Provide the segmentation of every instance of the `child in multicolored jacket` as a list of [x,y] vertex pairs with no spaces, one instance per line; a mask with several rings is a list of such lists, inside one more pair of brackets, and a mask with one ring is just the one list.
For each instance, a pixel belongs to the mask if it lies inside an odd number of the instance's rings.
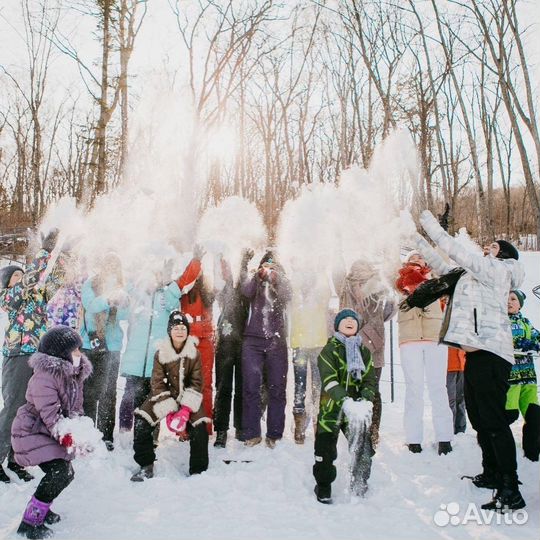
[[521,290],[515,289],[509,293],[508,308],[512,331],[515,363],[512,368],[509,379],[510,387],[508,391],[506,407],[507,411],[513,411],[508,415],[512,421],[517,420],[520,410],[524,419],[530,404],[538,404],[538,386],[533,357],[533,353],[540,351],[540,333],[521,312],[526,296]]
[[59,234],[58,229],[53,229],[43,241],[42,248],[37,253],[33,262],[24,269],[13,264],[0,269],[0,309],[6,312],[8,319],[3,347],[2,376],[1,384],[4,401],[0,414],[0,481],[7,483],[11,481],[2,468],[2,462],[8,457],[8,469],[12,470],[19,477],[27,482],[33,478],[12,459],[10,429],[18,408],[24,404],[26,388],[33,371],[28,364],[29,357],[37,351],[39,341],[47,329],[47,304],[62,284],[70,255],[62,251],[54,262],[49,262]]
[[313,472],[316,482],[315,493],[318,501],[324,504],[331,504],[331,485],[336,477],[336,468],[334,462],[337,457],[337,444],[340,431],[344,432],[348,440],[349,450],[352,455],[351,476],[351,491],[353,495],[363,496],[367,490],[367,481],[370,475],[373,450],[370,433],[372,406],[377,388],[377,381],[370,351],[363,343],[359,333],[363,320],[353,309],[344,309],[337,314],[334,323],[335,335],[330,338],[318,357],[318,365],[322,386],[318,422],[318,428],[315,439],[315,461]]

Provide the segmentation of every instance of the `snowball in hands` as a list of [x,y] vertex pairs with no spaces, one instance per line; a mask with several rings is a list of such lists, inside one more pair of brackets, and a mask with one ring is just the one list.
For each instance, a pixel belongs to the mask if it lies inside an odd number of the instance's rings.
[[346,398],[343,403],[342,410],[351,424],[360,424],[365,422],[369,423],[371,421],[373,404],[369,401],[365,400],[355,401],[351,398]]
[[90,453],[97,449],[102,443],[102,433],[94,427],[92,420],[88,417],[84,416],[79,416],[72,418],[61,418],[56,424],[55,429],[57,440],[63,445],[71,439],[71,444],[65,446],[69,454],[74,453],[77,455],[85,455]]

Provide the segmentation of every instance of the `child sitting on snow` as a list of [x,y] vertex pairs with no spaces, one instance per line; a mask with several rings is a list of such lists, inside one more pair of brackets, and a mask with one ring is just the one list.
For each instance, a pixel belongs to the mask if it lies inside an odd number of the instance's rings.
[[189,335],[190,325],[185,314],[179,311],[173,311],[169,317],[167,331],[169,338],[160,342],[154,357],[154,362],[151,380],[151,392],[141,407],[135,410],[134,459],[141,468],[131,477],[131,481],[143,481],[154,476],[153,465],[156,458],[153,441],[153,432],[155,427],[162,419],[166,418],[167,427],[173,432],[178,434],[186,430],[189,436],[190,451],[189,474],[199,474],[208,468],[208,433],[205,425],[211,421],[205,414],[202,405],[203,393],[203,381],[201,359],[197,346],[198,342],[197,338]]
[[29,363],[34,372],[30,379],[26,393],[26,404],[19,408],[11,429],[12,437],[12,446],[16,462],[23,467],[38,465],[45,473],[28,504],[17,532],[31,539],[45,538],[52,535],[52,530],[45,525],[58,522],[61,518],[49,509],[52,503],[73,480],[74,472],[71,463],[77,442],[71,434],[60,428],[60,424],[67,424],[66,420],[83,413],[83,382],[91,375],[92,367],[89,361],[79,352],[83,342],[75,330],[64,326],[58,326],[51,329],[42,337],[38,347],[38,352],[31,356]]
[[334,322],[335,334],[330,338],[318,357],[318,365],[322,384],[317,432],[315,439],[315,461],[313,472],[316,482],[315,493],[319,502],[326,504],[331,504],[331,485],[336,477],[336,468],[333,463],[337,457],[337,442],[340,430],[347,436],[352,457],[351,492],[355,495],[363,496],[367,489],[367,483],[371,470],[372,449],[370,431],[372,405],[377,388],[377,384],[370,351],[362,344],[359,332],[362,321],[358,314],[350,309],[344,309],[337,314]]
[[[523,316],[521,312],[526,296],[521,290],[515,289],[510,292],[508,300],[508,310],[512,331],[515,363],[512,367],[509,379],[510,388],[507,393],[506,409],[511,423],[517,419],[520,411],[525,421],[523,447],[526,457],[534,461],[538,461],[538,442],[540,415],[540,408],[538,398],[538,388],[533,356],[534,352],[538,353],[540,349],[540,332],[532,326],[531,322]],[[536,432],[536,444],[532,443],[536,448],[529,449],[526,439],[527,431],[532,435]]]

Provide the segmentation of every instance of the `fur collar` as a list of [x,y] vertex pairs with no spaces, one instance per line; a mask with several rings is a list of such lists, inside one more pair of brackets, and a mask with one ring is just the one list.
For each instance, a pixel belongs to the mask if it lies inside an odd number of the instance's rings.
[[55,376],[73,377],[78,375],[84,380],[90,376],[93,370],[92,364],[90,362],[83,354],[81,357],[80,368],[77,370],[72,363],[64,359],[58,357],[50,356],[44,353],[36,352],[31,357],[28,362],[29,366],[36,372],[40,371],[49,373]]
[[197,337],[189,335],[181,352],[180,353],[176,353],[169,338],[163,340],[159,342],[157,348],[159,355],[159,361],[161,364],[165,364],[180,360],[184,358],[195,359],[198,353],[197,346],[200,343]]

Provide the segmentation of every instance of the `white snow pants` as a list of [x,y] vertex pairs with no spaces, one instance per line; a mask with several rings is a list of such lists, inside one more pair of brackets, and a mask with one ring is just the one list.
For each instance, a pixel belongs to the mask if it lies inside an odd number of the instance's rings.
[[405,343],[400,346],[401,363],[405,380],[404,426],[407,444],[416,443],[421,444],[423,439],[424,383],[425,378],[432,407],[432,420],[437,441],[451,441],[453,437],[453,416],[450,408],[446,386],[446,381],[448,357],[448,348],[435,342],[426,341]]

